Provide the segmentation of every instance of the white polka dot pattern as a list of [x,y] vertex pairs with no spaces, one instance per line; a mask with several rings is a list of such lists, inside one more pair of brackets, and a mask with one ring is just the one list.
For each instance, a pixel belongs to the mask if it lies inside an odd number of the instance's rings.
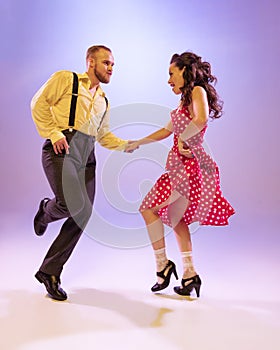
[[201,225],[207,225],[220,226],[228,224],[228,218],[234,214],[234,210],[227,200],[223,196],[220,187],[219,171],[217,166],[213,159],[206,153],[202,145],[206,127],[198,134],[188,140],[188,144],[194,154],[195,158],[187,158],[180,154],[178,148],[178,136],[183,132],[190,121],[191,121],[188,109],[183,107],[175,110],[171,112],[171,117],[174,133],[174,144],[168,155],[166,166],[166,171],[157,181],[151,190],[145,197],[140,207],[140,211],[161,206],[158,213],[165,224],[172,227],[173,220],[172,216],[174,212],[170,209],[175,206],[164,202],[171,201],[170,196],[175,191],[188,201],[187,209],[183,209],[181,217],[178,219],[183,219],[187,225],[197,221]]

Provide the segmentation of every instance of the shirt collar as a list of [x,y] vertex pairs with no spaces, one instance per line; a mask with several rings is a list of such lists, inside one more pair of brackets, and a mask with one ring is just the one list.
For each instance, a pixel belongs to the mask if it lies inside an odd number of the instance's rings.
[[[90,80],[87,73],[85,72],[82,74],[77,73],[79,74],[77,74],[79,79],[86,80],[89,87],[90,85]],[[100,84],[97,88],[96,92],[100,95],[100,96],[105,97],[105,93],[104,92],[100,86]]]

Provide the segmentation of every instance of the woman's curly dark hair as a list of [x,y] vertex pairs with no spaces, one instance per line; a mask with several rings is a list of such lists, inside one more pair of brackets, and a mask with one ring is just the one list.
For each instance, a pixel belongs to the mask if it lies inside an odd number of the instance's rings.
[[191,52],[185,52],[181,54],[174,54],[171,59],[170,64],[176,63],[175,64],[181,71],[185,66],[185,70],[183,76],[185,82],[183,87],[181,89],[182,93],[182,97],[181,97],[183,104],[188,106],[191,102],[192,91],[195,86],[199,86],[203,87],[206,91],[208,100],[209,108],[209,116],[214,119],[222,116],[223,101],[221,101],[214,86],[217,81],[216,77],[212,75],[211,71],[211,67],[209,63],[202,61],[201,57]]

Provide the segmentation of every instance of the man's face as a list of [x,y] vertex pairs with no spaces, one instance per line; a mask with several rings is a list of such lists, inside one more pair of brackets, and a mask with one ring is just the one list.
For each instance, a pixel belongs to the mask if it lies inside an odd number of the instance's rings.
[[114,59],[112,53],[106,50],[102,49],[100,49],[100,50],[96,52],[93,59],[94,65],[93,72],[96,77],[99,81],[99,82],[104,83],[106,84],[110,82],[110,80],[113,70],[114,63]]

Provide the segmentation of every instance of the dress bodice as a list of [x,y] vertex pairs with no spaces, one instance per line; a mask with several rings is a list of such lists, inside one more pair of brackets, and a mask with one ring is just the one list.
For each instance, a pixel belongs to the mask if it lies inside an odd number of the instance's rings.
[[171,112],[171,120],[173,128],[174,138],[174,143],[172,148],[168,155],[166,166],[166,170],[176,169],[180,166],[185,165],[191,162],[199,163],[203,162],[203,163],[207,162],[212,161],[211,157],[206,153],[203,146],[204,136],[205,132],[207,128],[207,124],[203,129],[193,136],[186,141],[195,158],[194,159],[186,157],[180,154],[178,147],[178,139],[179,137],[192,120],[191,115],[187,107],[179,107]]
[[[178,138],[180,135],[182,133],[192,120],[191,115],[187,107],[180,107],[179,105],[179,107],[171,112],[171,118],[173,129],[174,135],[174,139]],[[199,133],[190,138],[187,142],[191,148],[196,145],[200,144],[201,145],[203,141],[203,139],[207,126],[205,126]]]

